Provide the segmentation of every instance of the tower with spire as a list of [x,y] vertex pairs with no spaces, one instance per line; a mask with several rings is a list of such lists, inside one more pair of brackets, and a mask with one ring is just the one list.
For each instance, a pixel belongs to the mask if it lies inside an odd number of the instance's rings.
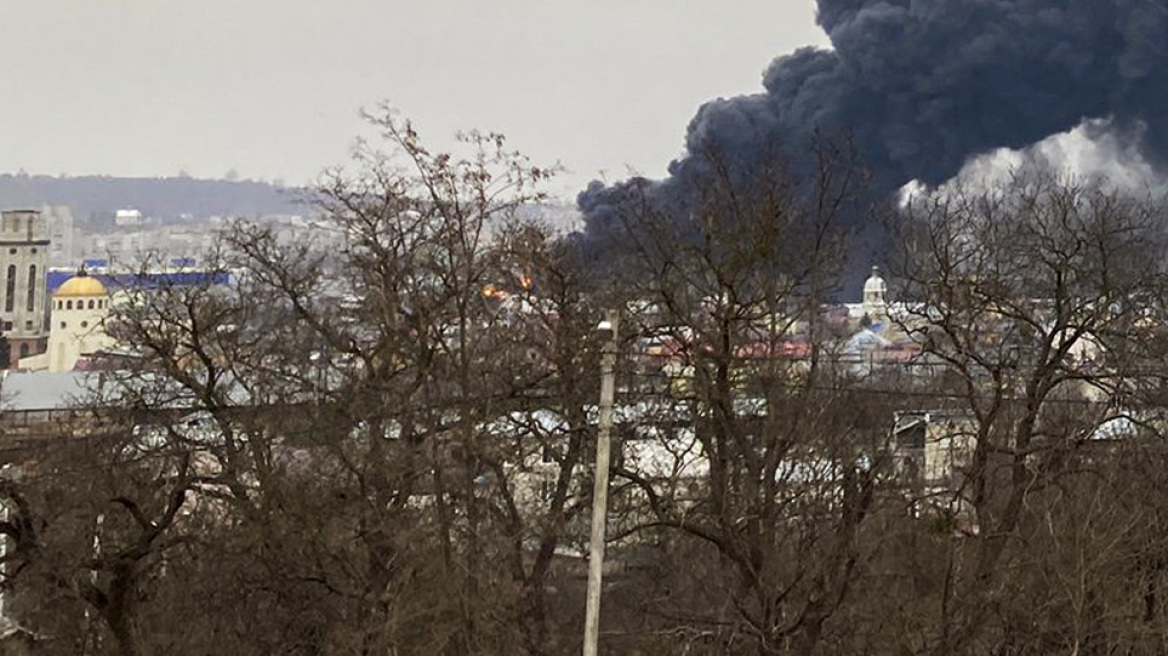
[[863,287],[862,306],[863,312],[872,323],[883,323],[887,318],[888,311],[887,298],[887,284],[880,274],[879,266],[873,266],[871,275],[866,281]]

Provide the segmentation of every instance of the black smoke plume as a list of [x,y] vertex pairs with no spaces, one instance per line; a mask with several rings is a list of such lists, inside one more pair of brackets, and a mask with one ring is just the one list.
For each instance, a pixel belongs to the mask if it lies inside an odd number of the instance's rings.
[[594,183],[577,197],[590,241],[603,241],[631,196],[667,207],[683,208],[697,181],[709,174],[706,153],[717,152],[739,176],[776,163],[796,172],[811,140],[822,134],[848,135],[871,174],[873,198],[885,198],[913,179],[933,185],[953,177],[971,157],[1002,147],[1021,148],[1070,129],[1089,119],[1105,119],[1113,129],[1142,135],[1141,153],[1156,167],[1168,162],[1168,0],[818,0],[818,24],[828,33],[834,50],[804,48],[775,60],[763,74],[764,92],[706,103],[688,125],[685,155],[671,164],[665,181],[635,179],[609,186]]

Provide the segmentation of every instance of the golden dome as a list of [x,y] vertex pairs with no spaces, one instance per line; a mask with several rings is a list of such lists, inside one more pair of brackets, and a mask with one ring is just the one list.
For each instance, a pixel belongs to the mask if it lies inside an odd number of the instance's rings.
[[88,275],[83,270],[62,284],[53,295],[54,298],[59,297],[73,297],[104,296],[108,294],[107,288],[101,281]]

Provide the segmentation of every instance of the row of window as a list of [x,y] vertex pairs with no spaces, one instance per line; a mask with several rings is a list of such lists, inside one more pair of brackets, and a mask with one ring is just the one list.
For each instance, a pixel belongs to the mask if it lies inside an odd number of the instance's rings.
[[[17,269],[16,265],[9,265],[7,269],[6,284],[6,290],[4,306],[5,312],[11,312],[14,310],[16,287]],[[36,265],[30,265],[28,269],[28,282],[26,300],[26,309],[30,312],[34,311],[36,306],[37,270]]]
[[[37,327],[37,323],[32,320],[26,320],[24,324],[24,328],[26,332],[32,332]],[[10,332],[14,329],[14,325],[12,321],[4,321],[2,327],[4,333]]]
[[[73,300],[64,301],[58,300],[55,303],[55,309],[62,310],[60,309],[70,310],[75,309]],[[87,303],[88,309],[105,308],[106,303],[104,299],[90,299]],[[76,309],[86,309],[86,301],[78,300],[76,303]]]
[[[80,322],[80,328],[84,329],[89,327],[89,322],[85,321]],[[67,329],[68,324],[64,321],[60,322],[60,327],[62,330]]]

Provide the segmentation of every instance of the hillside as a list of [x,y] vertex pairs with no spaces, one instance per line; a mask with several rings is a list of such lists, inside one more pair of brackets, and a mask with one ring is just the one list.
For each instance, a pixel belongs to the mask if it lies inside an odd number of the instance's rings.
[[194,218],[213,216],[249,216],[269,214],[303,214],[302,190],[282,187],[259,181],[234,181],[199,179],[187,177],[133,178],[102,176],[62,177],[20,174],[1,174],[0,179],[0,208],[36,207],[45,204],[70,206],[79,224],[97,226],[108,222],[117,209],[132,208],[140,210],[145,216],[170,221],[188,216]]

